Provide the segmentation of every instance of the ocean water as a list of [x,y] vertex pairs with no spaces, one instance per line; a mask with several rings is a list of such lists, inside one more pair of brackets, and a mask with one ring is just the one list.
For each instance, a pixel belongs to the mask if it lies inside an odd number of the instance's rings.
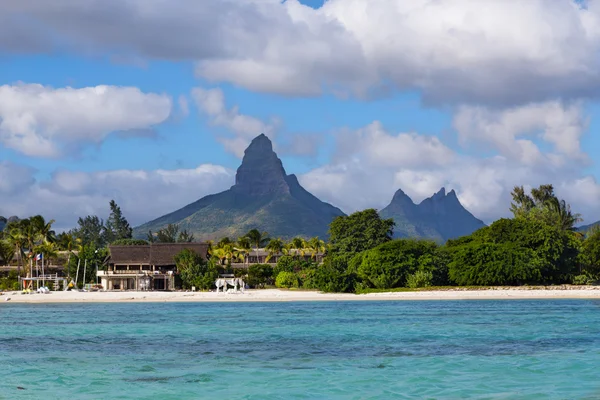
[[404,399],[600,399],[600,302],[584,300],[522,301],[501,301],[341,302],[263,303],[175,303],[63,304],[32,305],[0,303],[0,399],[196,399]]

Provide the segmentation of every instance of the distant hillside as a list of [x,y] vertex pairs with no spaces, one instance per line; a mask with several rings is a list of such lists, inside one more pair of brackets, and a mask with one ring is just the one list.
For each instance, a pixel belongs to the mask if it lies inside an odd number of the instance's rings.
[[394,231],[394,237],[400,238],[407,237],[427,238],[440,242],[470,234],[476,230],[486,226],[483,222],[475,217],[463,207],[453,190],[446,194],[444,187],[439,192],[416,205],[401,189],[396,192],[390,204],[379,212],[383,218],[393,218],[396,224]]
[[19,218],[15,216],[12,216],[7,218],[7,222],[4,222],[1,218],[0,221],[0,231],[4,230],[5,227],[8,222],[18,221],[19,219]]
[[295,175],[287,175],[281,161],[273,150],[271,142],[263,133],[253,140],[246,150],[242,163],[237,171],[235,185],[228,190],[220,193],[207,196],[178,210],[134,228],[134,237],[145,238],[149,229],[154,232],[171,224],[177,224],[181,230],[185,229],[194,234],[197,239],[217,239],[227,236],[234,239],[255,228],[269,233],[271,237],[289,238],[300,235],[306,237],[318,236],[324,239],[327,235],[328,227],[333,218],[344,214],[341,210],[316,198],[300,185]]
[[578,227],[577,230],[580,232],[585,232],[595,227],[600,227],[600,221],[594,223]]

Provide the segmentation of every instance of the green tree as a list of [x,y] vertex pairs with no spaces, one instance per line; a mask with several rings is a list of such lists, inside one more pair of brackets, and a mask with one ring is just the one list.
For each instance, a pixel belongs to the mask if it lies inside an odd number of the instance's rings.
[[307,246],[310,252],[311,256],[312,259],[316,259],[317,254],[323,254],[326,250],[326,246],[325,242],[317,237],[312,237],[314,238],[309,239],[307,243]]
[[245,264],[248,259],[247,257],[251,250],[252,246],[249,239],[247,237],[243,236],[239,238],[238,239],[235,245],[235,246],[240,256],[240,258],[243,258]]
[[266,244],[265,250],[267,250],[268,254],[266,261],[268,263],[272,256],[281,254],[284,252],[285,248],[285,244],[283,240],[278,238],[274,238],[276,239],[271,239],[267,245]]
[[17,273],[18,277],[21,277],[21,269],[23,264],[25,237],[22,231],[20,222],[18,220],[13,222],[8,222],[4,229],[5,233],[5,239],[14,247],[17,258]]
[[156,234],[156,242],[163,243],[176,243],[179,231],[179,227],[175,224],[169,224],[164,228],[160,229]]
[[290,254],[294,257],[298,257],[299,256],[304,257],[306,249],[307,249],[307,243],[304,238],[298,237],[294,237],[286,246],[288,250],[288,254]]
[[298,288],[300,285],[299,278],[295,273],[282,271],[277,276],[275,282],[276,287],[281,288]]
[[256,256],[258,260],[258,249],[264,247],[270,240],[267,232],[261,232],[256,229],[251,229],[245,236],[249,240],[251,245],[253,246],[256,253]]
[[72,230],[72,233],[75,238],[80,240],[83,245],[88,246],[92,246],[96,248],[101,248],[105,246],[104,221],[97,216],[89,215],[83,218],[80,217],[77,222],[78,226]]
[[[488,227],[483,228],[466,237],[448,241],[446,246],[452,259],[449,266],[449,276],[458,284],[466,284],[467,280],[463,277],[469,275],[471,284],[486,284],[482,282],[501,282],[501,278],[506,280],[504,284],[516,284],[541,282],[552,283],[568,283],[576,269],[579,240],[575,234],[569,230],[565,231],[554,225],[549,225],[540,219],[519,217],[514,219],[500,219]],[[513,268],[513,272],[500,268]]]
[[254,264],[249,266],[248,271],[247,279],[247,283],[253,287],[262,287],[273,284],[273,268],[268,264]]
[[[92,244],[81,244],[77,246],[77,253],[71,257],[68,269],[69,276],[73,278],[78,278],[76,283],[79,287],[83,287],[84,284],[95,283],[97,279],[96,270],[105,270],[109,252],[108,248],[98,248]],[[79,266],[79,274],[76,273]]]
[[542,280],[542,272],[543,262],[533,250],[511,243],[477,243],[460,247],[455,253],[449,267],[449,273],[450,279],[459,285],[519,285],[529,283],[536,283]]
[[206,260],[195,252],[189,249],[184,249],[175,256],[175,260],[178,274],[180,275],[184,289],[189,289],[193,286],[202,290],[208,290],[214,287],[214,283],[218,277],[218,269],[212,262],[206,262]]
[[59,234],[57,238],[57,242],[59,250],[68,251],[67,262],[67,268],[70,264],[71,256],[72,256],[74,248],[81,244],[81,240],[74,237],[74,235],[70,232],[64,232]]
[[349,259],[355,254],[375,247],[391,240],[393,232],[394,223],[393,219],[381,219],[379,215],[375,209],[367,209],[367,210],[356,212],[348,216],[340,216],[335,218],[330,225],[329,232],[330,252],[335,255],[344,255]]
[[114,200],[111,200],[109,204],[110,209],[110,213],[106,223],[104,231],[106,243],[111,243],[116,240],[125,239],[131,239],[133,230],[127,220],[123,215],[121,209]]
[[180,243],[189,243],[194,242],[195,239],[193,234],[190,233],[186,230],[184,230],[180,232],[177,238],[177,242]]
[[[425,265],[429,267],[429,261],[435,254],[437,250],[437,245],[433,242],[424,240],[404,239],[400,239],[385,243],[373,249],[364,252],[357,268],[357,275],[367,286],[382,289],[406,286],[408,276],[417,272],[419,268]],[[357,262],[353,258],[352,263]],[[425,272],[432,273],[432,271],[423,271]]]
[[11,242],[7,239],[0,239],[0,260],[2,260],[4,266],[5,265],[10,265],[14,258],[15,252],[15,248]]
[[584,272],[590,276],[596,279],[600,278],[600,229],[595,228],[591,231],[582,243],[581,250],[579,254],[579,260],[581,269],[580,273]]
[[513,199],[510,209],[515,218],[528,218],[540,220],[549,225],[556,226],[559,230],[575,231],[575,224],[582,221],[580,214],[574,213],[571,210],[570,205],[563,200],[557,198],[552,185],[542,185],[538,188],[533,188],[529,196],[521,185],[514,188],[511,194]]

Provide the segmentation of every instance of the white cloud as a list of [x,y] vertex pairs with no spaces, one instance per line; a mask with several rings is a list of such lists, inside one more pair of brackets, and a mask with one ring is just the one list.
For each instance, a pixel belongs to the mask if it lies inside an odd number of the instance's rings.
[[380,122],[376,121],[363,128],[353,131],[343,131],[338,134],[338,146],[335,159],[344,159],[350,156],[364,158],[369,164],[384,167],[405,167],[429,165],[443,165],[454,159],[454,152],[443,144],[437,137],[421,135],[414,133],[401,133],[394,135],[388,134]]
[[120,205],[127,219],[134,226],[176,210],[206,195],[215,193],[228,189],[234,182],[234,172],[218,165],[204,164],[192,169],[146,171],[142,170],[119,170],[88,173],[62,170],[55,172],[49,180],[36,180],[29,168],[13,164],[1,163],[0,172],[4,178],[0,183],[0,190],[3,200],[0,206],[0,215],[16,215],[22,217],[38,214],[57,220],[55,227],[60,230],[69,229],[76,225],[77,218],[89,215],[97,215],[105,219],[108,214],[108,203],[112,198]]
[[581,138],[587,129],[587,120],[584,116],[581,103],[565,105],[558,101],[551,101],[543,103],[539,103],[499,110],[494,110],[479,106],[463,106],[459,108],[454,118],[454,126],[458,133],[460,141],[465,145],[474,142],[480,142],[488,144],[505,156],[525,164],[539,164],[545,157],[534,142],[523,138],[527,137],[544,141],[552,145],[556,154],[550,154],[547,161],[553,162],[562,159],[556,155],[565,156],[572,160],[587,161],[587,156],[580,149]]
[[245,150],[253,138],[262,133],[273,138],[276,132],[278,123],[274,118],[270,123],[266,123],[260,119],[239,113],[239,106],[234,106],[230,109],[227,109],[224,95],[221,89],[212,89],[194,88],[192,91],[192,96],[200,112],[205,114],[209,117],[209,121],[211,125],[224,128],[230,133],[234,135],[234,137],[219,138],[227,150],[239,157],[243,157]]
[[[364,128],[353,132],[343,132],[338,135],[337,150],[331,164],[320,167],[300,176],[300,181],[305,188],[320,198],[340,207],[346,212],[351,212],[369,207],[382,208],[389,204],[394,192],[400,188],[415,201],[419,202],[435,193],[443,186],[449,189],[455,189],[462,204],[476,216],[488,222],[509,215],[510,193],[515,185],[535,186],[548,183],[554,184],[558,194],[572,204],[574,210],[581,212],[588,221],[600,219],[597,208],[600,197],[600,185],[591,177],[582,175],[580,166],[548,161],[549,156],[542,153],[543,159],[540,164],[522,162],[503,155],[493,155],[487,158],[475,158],[453,152],[436,139],[416,134],[404,134],[394,135],[385,131],[379,123],[374,123]],[[546,114],[537,114],[543,121]],[[523,129],[529,129],[531,124],[525,124]],[[515,137],[522,133],[516,128]]]
[[[197,61],[197,75],[212,81],[224,81],[257,91],[295,95],[316,95],[322,92],[367,94],[379,93],[386,88],[421,91],[430,102],[516,104],[551,99],[556,97],[577,98],[597,95],[600,81],[600,2],[565,0],[506,1],[488,0],[378,0],[330,0],[317,10],[302,5],[296,0],[207,0],[200,2],[189,0],[142,0],[68,1],[22,0],[17,2],[4,0],[0,20],[0,49],[15,52],[42,52],[65,49],[88,53],[119,53],[147,58]],[[105,29],[106,21],[110,21],[110,32]]]
[[118,131],[136,134],[147,134],[147,130],[169,118],[171,107],[171,99],[165,95],[142,93],[139,89],[131,87],[100,86],[77,89],[69,87],[56,89],[38,84],[19,84],[14,86],[6,85],[0,86],[0,141],[5,147],[13,149],[28,156],[41,157],[58,157],[67,149],[86,143],[101,143],[110,133]]

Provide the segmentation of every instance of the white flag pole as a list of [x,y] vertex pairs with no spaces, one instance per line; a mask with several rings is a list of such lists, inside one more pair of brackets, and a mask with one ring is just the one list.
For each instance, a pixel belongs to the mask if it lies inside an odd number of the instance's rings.
[[42,277],[43,287],[45,287],[45,281],[44,264],[44,257],[42,252],[41,254],[41,259],[42,273]]

